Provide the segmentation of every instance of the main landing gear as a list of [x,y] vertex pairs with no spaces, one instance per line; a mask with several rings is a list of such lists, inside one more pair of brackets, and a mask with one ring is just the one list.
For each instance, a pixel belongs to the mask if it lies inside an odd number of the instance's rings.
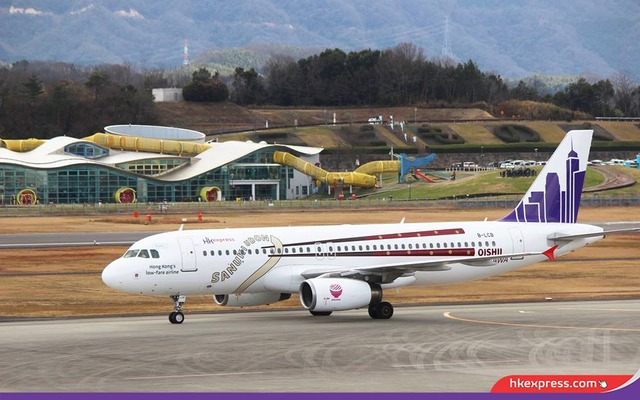
[[393,306],[388,302],[380,302],[380,303],[368,306],[368,310],[369,316],[374,319],[389,319],[393,316],[394,310]]
[[169,314],[169,321],[173,324],[181,324],[184,320],[184,315],[182,311],[182,307],[186,299],[186,295],[172,295],[171,297],[174,302],[174,311]]

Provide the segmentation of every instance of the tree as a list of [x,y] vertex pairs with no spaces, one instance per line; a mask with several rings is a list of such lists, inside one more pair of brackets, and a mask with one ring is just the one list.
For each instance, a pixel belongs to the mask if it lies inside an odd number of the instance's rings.
[[258,74],[254,68],[245,71],[244,68],[238,67],[235,70],[233,80],[233,88],[234,88],[232,97],[234,102],[241,105],[255,104],[259,104],[263,102],[265,98],[265,89],[262,79]]
[[615,89],[615,105],[621,112],[625,116],[629,115],[632,108],[634,84],[632,79],[623,71],[618,71],[613,78],[613,85]]
[[186,101],[201,102],[218,102],[227,100],[229,96],[229,91],[226,85],[219,80],[217,73],[212,77],[209,71],[204,68],[201,68],[193,74],[192,82],[187,85],[183,88],[183,97]]
[[35,73],[29,77],[27,81],[22,84],[23,86],[25,96],[27,97],[31,106],[35,104],[36,99],[45,93],[42,81],[38,77]]
[[287,106],[298,105],[302,104],[303,92],[303,88],[302,77],[298,65],[293,58],[286,56],[272,56],[267,62],[265,68],[266,83],[267,101],[278,105]]
[[539,100],[539,94],[537,90],[533,87],[529,86],[521,79],[518,83],[517,87],[511,90],[511,96],[516,99],[521,100]]
[[111,80],[110,76],[105,70],[94,69],[85,84],[86,87],[93,91],[94,95],[94,100],[98,100],[99,97],[104,90],[111,84]]

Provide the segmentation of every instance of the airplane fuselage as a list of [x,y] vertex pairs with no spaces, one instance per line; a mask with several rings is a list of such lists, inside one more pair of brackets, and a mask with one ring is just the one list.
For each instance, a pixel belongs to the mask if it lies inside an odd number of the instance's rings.
[[[168,232],[148,237],[135,243],[123,257],[111,263],[103,274],[118,282],[119,289],[132,293],[150,295],[259,293],[257,292],[296,293],[305,278],[305,274],[313,276],[347,269],[413,263],[435,259],[452,259],[473,256],[496,256],[492,261],[475,265],[451,262],[446,268],[423,271],[412,271],[389,282],[379,281],[383,288],[411,285],[441,285],[478,279],[512,270],[548,259],[543,255],[528,257],[500,257],[507,254],[544,251],[555,244],[547,236],[560,232],[566,234],[603,231],[598,227],[581,224],[546,224],[486,222],[423,223],[224,229],[193,230]],[[592,237],[561,244],[554,253],[558,256],[595,241],[602,237]]]

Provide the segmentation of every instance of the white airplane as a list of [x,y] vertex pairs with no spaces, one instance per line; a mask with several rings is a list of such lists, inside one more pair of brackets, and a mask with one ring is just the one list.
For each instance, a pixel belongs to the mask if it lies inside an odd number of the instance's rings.
[[185,319],[182,309],[187,295],[212,295],[217,304],[228,307],[263,305],[291,298],[291,293],[298,293],[302,306],[315,316],[325,316],[337,311],[367,307],[370,316],[375,319],[389,319],[393,314],[393,306],[383,300],[383,290],[412,285],[442,285],[474,280],[510,271],[559,256],[604,238],[606,233],[635,231],[630,229],[605,232],[600,227],[576,223],[593,131],[570,131],[515,209],[499,221],[416,223],[192,230],[161,233],[139,240],[120,258],[109,264],[102,273],[104,283],[114,289],[135,294],[169,296],[174,300],[174,310],[169,316],[170,323],[179,324]]

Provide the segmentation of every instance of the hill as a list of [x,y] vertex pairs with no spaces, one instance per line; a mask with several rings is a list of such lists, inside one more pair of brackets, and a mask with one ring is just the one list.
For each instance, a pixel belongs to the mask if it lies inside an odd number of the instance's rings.
[[339,48],[350,50],[389,48],[403,42],[413,43],[422,48],[428,58],[446,56],[462,62],[473,59],[482,70],[494,71],[504,77],[521,77],[534,74],[563,75],[590,74],[605,78],[622,69],[637,74],[637,66],[640,62],[640,48],[635,43],[640,33],[637,18],[640,13],[640,3],[634,0],[617,0],[606,2],[583,0],[564,2],[545,0],[530,2],[509,2],[490,0],[481,2],[440,0],[432,2],[418,2],[410,0],[359,0],[344,2],[241,0],[232,2],[184,0],[180,2],[139,0],[95,2],[90,0],[18,0],[0,5],[0,61],[13,62],[21,59],[66,61],[84,65],[108,63],[130,63],[147,68],[175,68],[183,62],[183,40],[188,39],[191,58],[202,56],[205,61],[212,49],[249,48],[239,60],[224,52],[214,57],[245,67],[261,65],[261,53],[254,46],[274,45],[272,52],[283,53],[282,45],[305,49]]

